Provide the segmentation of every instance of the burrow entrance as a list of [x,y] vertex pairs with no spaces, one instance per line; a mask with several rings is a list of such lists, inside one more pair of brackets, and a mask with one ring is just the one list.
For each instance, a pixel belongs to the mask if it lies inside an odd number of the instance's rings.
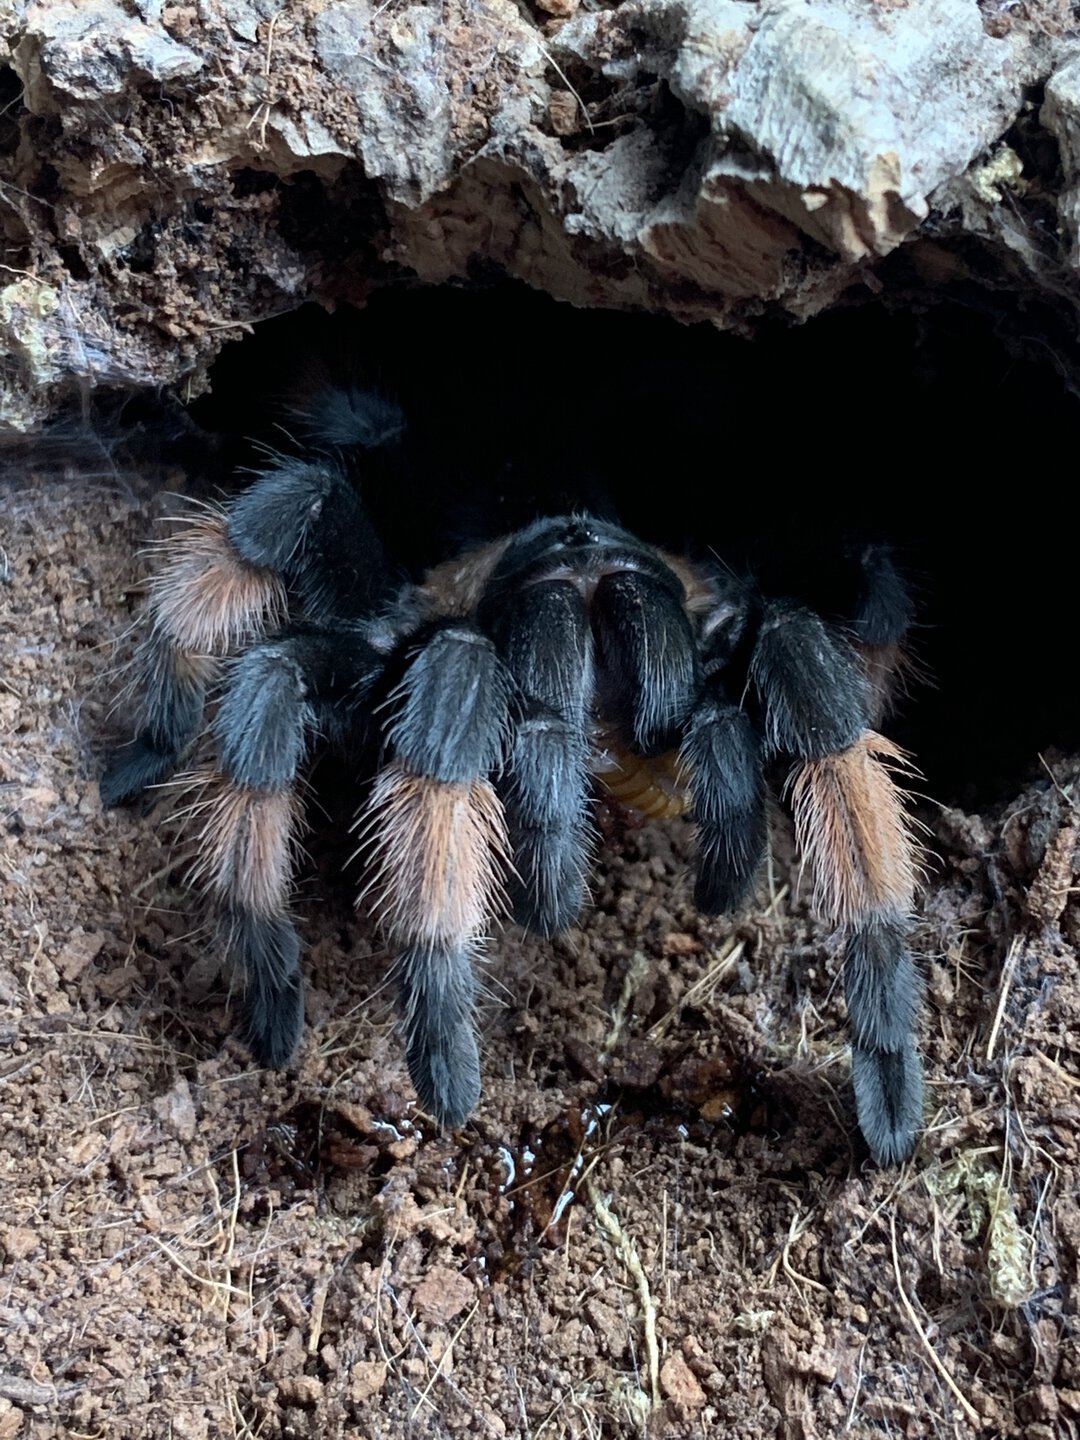
[[[360,476],[366,498],[404,571],[420,568],[470,540],[504,532],[537,514],[603,508],[645,538],[669,546],[710,547],[731,564],[752,566],[767,586],[782,593],[828,588],[830,553],[841,535],[883,536],[893,544],[918,598],[914,654],[923,675],[888,727],[917,757],[934,798],[976,808],[1015,791],[1050,747],[1080,749],[1080,708],[1071,676],[1078,539],[1073,481],[1063,462],[1080,427],[1080,405],[1050,355],[1002,341],[1004,308],[939,304],[896,311],[875,304],[838,309],[796,328],[766,321],[752,340],[650,316],[574,309],[514,284],[481,289],[387,289],[362,310],[307,307],[267,322],[225,349],[211,372],[211,389],[186,410],[183,461],[197,483],[231,489],[272,450],[289,454],[304,444],[294,413],[296,397],[324,382],[376,387],[401,405],[408,425],[403,445],[370,461]],[[147,436],[146,403],[139,400],[123,412]]]

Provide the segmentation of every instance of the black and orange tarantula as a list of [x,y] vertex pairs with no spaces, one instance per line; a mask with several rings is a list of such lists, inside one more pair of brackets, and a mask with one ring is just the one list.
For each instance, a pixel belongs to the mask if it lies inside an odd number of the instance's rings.
[[292,460],[267,471],[222,509],[205,512],[177,537],[152,585],[140,678],[145,698],[142,732],[116,756],[101,785],[104,802],[115,805],[170,777],[202,728],[207,691],[226,662],[211,730],[217,747],[200,844],[201,863],[229,951],[246,976],[246,1041],[260,1062],[283,1067],[299,1043],[303,1017],[300,947],[289,909],[301,778],[312,742],[374,737],[381,758],[360,818],[368,884],[397,955],[396,977],[411,1077],[424,1107],[446,1127],[464,1123],[480,1096],[473,965],[493,919],[509,904],[518,923],[547,936],[572,926],[586,899],[592,779],[603,772],[616,795],[635,788],[627,773],[668,774],[674,799],[692,807],[700,855],[695,902],[706,913],[730,912],[745,899],[766,846],[766,762],[777,757],[793,764],[789,786],[797,831],[821,912],[846,932],[845,978],[859,1124],[875,1159],[894,1163],[910,1153],[922,1114],[921,1066],[913,1037],[920,987],[906,939],[919,859],[894,773],[903,753],[874,730],[912,607],[886,549],[870,545],[855,557],[857,601],[841,625],[792,600],[766,597],[722,568],[661,552],[610,522],[584,513],[545,518],[433,568],[418,582],[397,586],[355,487],[335,460]]

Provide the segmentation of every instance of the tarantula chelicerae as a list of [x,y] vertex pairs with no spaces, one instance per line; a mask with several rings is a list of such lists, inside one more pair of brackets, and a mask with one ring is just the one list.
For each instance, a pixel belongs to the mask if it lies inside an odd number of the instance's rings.
[[509,901],[520,924],[548,936],[572,926],[586,898],[592,777],[603,772],[614,793],[646,792],[639,809],[692,806],[700,853],[695,902],[707,913],[732,911],[748,893],[766,844],[765,761],[777,756],[793,764],[789,785],[798,836],[821,912],[846,931],[845,978],[859,1124],[876,1160],[893,1163],[910,1152],[922,1112],[921,1068],[913,1037],[920,989],[906,939],[917,869],[917,852],[894,775],[903,753],[874,730],[912,607],[886,549],[869,545],[855,557],[857,599],[842,626],[789,599],[766,597],[721,567],[660,552],[609,521],[578,513],[543,519],[431,569],[419,582],[398,587],[355,487],[335,460],[280,462],[220,510],[208,510],[177,536],[149,594],[150,629],[142,651],[143,727],[102,779],[103,800],[114,805],[169,777],[203,726],[204,703],[223,656],[229,656],[212,724],[217,759],[205,799],[200,863],[221,919],[226,946],[246,974],[246,1040],[260,1062],[282,1067],[299,1043],[303,1012],[299,943],[289,910],[300,779],[311,743],[372,736],[380,756],[360,821],[370,889],[398,956],[396,976],[411,1076],[424,1107],[446,1126],[464,1123],[480,1095],[473,964],[490,924]]

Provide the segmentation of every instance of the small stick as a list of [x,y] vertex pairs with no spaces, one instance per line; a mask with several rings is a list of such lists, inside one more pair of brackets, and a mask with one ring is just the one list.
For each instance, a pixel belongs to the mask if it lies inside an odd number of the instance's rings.
[[897,1246],[895,1214],[890,1216],[890,1225],[894,1271],[900,1299],[904,1309],[937,1372],[959,1403],[968,1419],[975,1425],[980,1426],[983,1419],[963,1394],[932,1346],[905,1291],[901,1275]]
[[986,1056],[988,1060],[992,1060],[1003,1019],[1008,996],[1016,970],[1021,946],[1020,936],[1014,936],[1008,951],[1002,972],[998,1003],[987,1044]]

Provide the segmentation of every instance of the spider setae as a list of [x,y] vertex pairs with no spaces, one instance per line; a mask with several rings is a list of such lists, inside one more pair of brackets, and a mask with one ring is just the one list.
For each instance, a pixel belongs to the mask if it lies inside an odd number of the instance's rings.
[[395,973],[411,1077],[424,1107],[446,1127],[464,1123],[480,1096],[473,962],[493,920],[507,905],[525,928],[550,936],[572,925],[586,899],[592,787],[598,774],[616,795],[644,787],[659,812],[691,807],[700,848],[695,903],[710,914],[734,910],[748,894],[766,844],[766,761],[787,760],[794,820],[820,912],[845,931],[845,976],[858,1121],[874,1158],[888,1164],[908,1155],[921,1120],[922,1078],[914,1037],[920,987],[906,940],[919,859],[895,775],[904,755],[876,730],[912,607],[887,548],[867,545],[849,559],[856,577],[850,614],[827,618],[795,600],[767,596],[717,563],[663,553],[607,520],[579,512],[542,519],[436,566],[417,582],[398,584],[351,479],[334,459],[279,462],[223,508],[205,511],[174,539],[150,590],[148,629],[138,668],[144,710],[139,734],[115,756],[100,786],[105,804],[119,804],[171,776],[202,729],[209,686],[221,682],[211,726],[217,757],[205,800],[199,860],[230,954],[246,975],[246,1041],[261,1063],[285,1066],[299,1042],[304,1017],[298,941],[289,908],[301,778],[312,743],[372,739],[380,759],[361,815],[367,882],[398,958]]

